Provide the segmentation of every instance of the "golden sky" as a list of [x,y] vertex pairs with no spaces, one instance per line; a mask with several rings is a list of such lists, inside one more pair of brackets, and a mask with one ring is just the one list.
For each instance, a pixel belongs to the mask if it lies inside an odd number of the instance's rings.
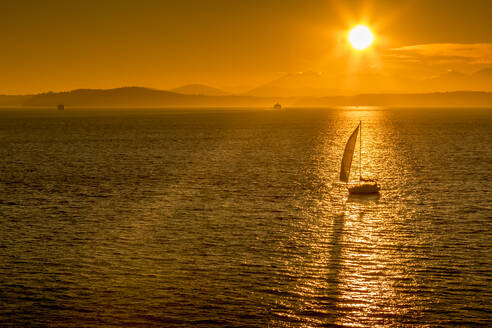
[[[190,83],[201,83],[234,91],[247,90],[277,78],[287,73],[308,71],[321,72],[328,76],[355,76],[359,74],[378,74],[408,78],[426,78],[452,70],[470,73],[492,66],[492,1],[486,0],[333,1],[327,0],[140,0],[57,1],[52,0],[18,0],[8,2],[2,0],[0,26],[2,48],[0,55],[0,94],[15,94],[83,88],[109,88],[123,86],[140,86],[167,89]],[[361,23],[368,25],[375,35],[374,45],[364,52],[355,53],[345,39],[350,28]]]

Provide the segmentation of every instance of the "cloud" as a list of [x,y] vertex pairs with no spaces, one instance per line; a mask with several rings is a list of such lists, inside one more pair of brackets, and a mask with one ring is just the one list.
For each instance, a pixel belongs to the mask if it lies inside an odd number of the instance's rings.
[[399,62],[438,64],[468,64],[472,65],[481,64],[492,64],[492,43],[486,43],[465,44],[455,43],[434,43],[432,44],[425,44],[401,47],[391,49],[389,53],[384,56],[388,59]]

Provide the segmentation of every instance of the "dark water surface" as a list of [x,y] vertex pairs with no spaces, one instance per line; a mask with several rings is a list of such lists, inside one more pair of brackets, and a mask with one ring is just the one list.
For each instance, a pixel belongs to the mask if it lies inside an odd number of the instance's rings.
[[[341,326],[348,327],[384,327],[491,326],[492,309],[492,110],[437,110],[365,109],[346,109],[269,111],[253,110],[52,110],[0,109],[0,325],[68,327],[92,326],[299,327]],[[348,198],[345,186],[337,181],[343,145],[360,119],[362,123],[364,175],[378,177],[383,189],[380,198]]]

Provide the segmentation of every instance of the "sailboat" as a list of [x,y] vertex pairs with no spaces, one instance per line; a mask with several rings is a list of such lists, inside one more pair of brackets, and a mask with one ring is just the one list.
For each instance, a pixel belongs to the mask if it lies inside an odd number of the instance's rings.
[[358,183],[352,184],[348,186],[349,194],[378,194],[380,190],[380,186],[378,184],[375,180],[367,179],[363,178],[361,173],[362,153],[362,146],[361,121],[357,127],[353,132],[349,138],[345,147],[345,148],[341,164],[340,176],[340,180],[347,183],[349,182],[350,171],[358,134],[361,134],[360,143],[359,141],[360,146],[359,153],[360,151],[359,162],[359,179]]

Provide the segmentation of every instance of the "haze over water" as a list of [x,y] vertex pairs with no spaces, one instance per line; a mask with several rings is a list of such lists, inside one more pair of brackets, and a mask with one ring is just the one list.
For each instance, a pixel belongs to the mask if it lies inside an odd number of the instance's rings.
[[[492,307],[491,205],[492,111],[486,110],[337,109],[268,111],[262,110],[52,110],[0,109],[0,325],[74,327],[86,326],[307,327],[331,326],[364,327],[489,326]],[[349,198],[345,185],[337,181],[343,146],[360,119],[363,123],[363,174],[377,178],[383,188],[379,198]],[[357,175],[357,154],[353,174]]]

